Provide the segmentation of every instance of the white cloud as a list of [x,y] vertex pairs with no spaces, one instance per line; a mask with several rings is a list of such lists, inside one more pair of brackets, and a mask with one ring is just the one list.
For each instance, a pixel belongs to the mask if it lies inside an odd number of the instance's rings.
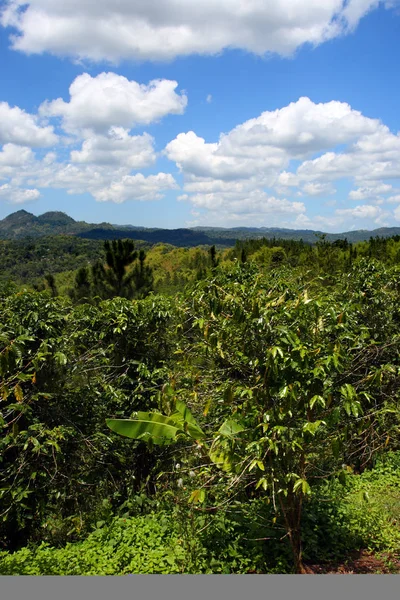
[[[374,199],[376,205],[382,201],[379,195],[393,192],[393,187],[376,177],[376,181],[369,181],[371,173],[378,172],[383,160],[390,160],[392,172],[395,166],[391,148],[397,144],[391,138],[397,139],[381,121],[367,117],[345,103],[335,101],[318,104],[313,103],[309,98],[301,98],[287,106],[274,111],[268,111],[239,125],[226,134],[222,134],[217,142],[209,143],[192,131],[180,134],[167,145],[164,152],[169,159],[175,161],[183,175],[185,197],[197,207],[210,211],[210,218],[215,216],[215,211],[238,214],[248,213],[265,220],[265,215],[272,213],[271,206],[278,212],[284,206],[296,217],[298,206],[287,196],[318,197],[336,194],[333,183],[342,179],[354,180],[360,187],[349,194],[353,200]],[[375,208],[356,208],[343,213],[336,213],[331,225],[339,225],[345,218],[378,218],[381,213]],[[276,200],[276,194],[284,196],[282,205],[267,202],[267,197]],[[295,172],[289,170],[293,161],[302,161]],[[373,144],[374,154],[365,151],[363,144]],[[383,148],[379,148],[379,136],[383,141]],[[400,168],[400,153],[397,158]]]
[[343,228],[343,224],[345,220],[343,216],[333,215],[326,216],[318,215],[311,217],[305,214],[299,214],[293,222],[292,227],[299,229],[306,229],[320,231],[325,231],[334,232],[339,230]]
[[228,137],[230,143],[243,144],[247,147],[271,146],[286,150],[292,157],[304,157],[311,153],[319,152],[338,145],[355,141],[362,135],[376,132],[380,125],[378,120],[365,117],[358,111],[351,108],[347,103],[336,101],[316,104],[306,97],[302,97],[296,102],[292,102],[287,106],[274,111],[266,111],[256,118],[249,120],[231,131]]
[[8,143],[10,144],[5,144],[0,152],[0,167],[18,167],[27,163],[33,160],[34,154],[30,147],[22,147],[14,144]]
[[213,98],[212,99],[212,95],[210,94],[208,94],[206,98],[206,102],[209,103],[211,103]]
[[[175,93],[177,85],[174,81],[156,80],[144,86],[112,73],[102,73],[96,77],[84,74],[76,78],[70,88],[70,102],[60,99],[44,102],[40,108],[40,117],[45,118],[60,117],[61,136],[57,138],[51,125],[41,126],[39,116],[29,115],[17,107],[12,109],[5,103],[0,104],[0,140],[7,141],[0,150],[0,169],[1,197],[15,203],[22,203],[39,198],[39,188],[65,189],[70,194],[90,193],[97,201],[123,202],[129,200],[147,201],[161,199],[165,192],[177,188],[177,184],[170,173],[145,174],[136,172],[154,165],[157,160],[153,137],[146,132],[139,135],[131,135],[130,130],[133,126],[151,123],[168,114],[179,114],[184,111],[187,101],[186,96]],[[45,156],[33,152],[31,146],[52,146]],[[65,146],[71,146],[69,157],[65,158]]]
[[40,197],[40,192],[36,189],[25,189],[14,187],[9,184],[0,185],[0,200],[5,200],[9,203],[14,204],[22,204],[36,200]]
[[[219,176],[220,179],[247,178],[258,173],[266,175],[271,172],[281,185],[297,185],[299,178],[290,173],[280,173],[288,165],[290,160],[305,157],[341,144],[354,143],[362,136],[382,130],[386,130],[379,120],[366,117],[345,103],[334,101],[323,104],[315,104],[309,98],[303,97],[283,108],[273,111],[266,111],[258,117],[239,125],[225,135],[221,135],[218,143],[207,143],[193,132],[181,133],[166,146],[165,153],[170,159],[175,161],[180,169],[198,177]],[[334,158],[338,155],[331,153]]]
[[172,175],[164,173],[159,173],[156,175],[152,175],[145,177],[141,174],[137,174],[133,176],[123,176],[120,181],[114,182],[107,188],[103,188],[97,192],[92,192],[97,201],[111,201],[117,203],[121,203],[130,200],[137,200],[141,201],[158,200],[162,198],[165,191],[170,190],[179,189]]
[[131,168],[124,166],[116,168],[112,165],[100,165],[84,163],[58,162],[50,162],[45,159],[41,161],[36,161],[25,168],[23,179],[16,177],[11,179],[11,183],[25,184],[39,188],[65,189],[69,194],[80,194],[89,193],[98,201],[107,201],[121,203],[130,200],[148,201],[162,199],[164,192],[178,187],[172,175],[168,173],[160,173],[146,176],[141,173],[131,174]]
[[242,178],[246,179],[258,172],[267,175],[269,171],[274,173],[287,163],[287,156],[284,150],[265,145],[251,146],[246,147],[244,139],[240,141],[230,139],[230,134],[221,137],[219,143],[206,143],[204,139],[198,136],[191,130],[190,132],[180,134],[166,146],[165,153],[169,159],[175,161],[181,170],[196,177],[213,177],[224,180],[236,180]]
[[[213,193],[207,194],[201,194],[190,197],[190,200],[198,210],[193,210],[192,214],[196,215],[196,220],[190,223],[191,226],[204,224],[228,227],[229,226],[244,225],[259,226],[267,224],[271,226],[282,226],[282,220],[288,219],[292,221],[293,217],[304,213],[306,209],[302,202],[292,202],[286,199],[279,199],[260,191],[254,191],[245,198],[230,193],[229,197]],[[185,194],[177,198],[181,200],[189,200]]]
[[349,194],[349,199],[360,201],[368,199],[372,199],[376,198],[381,194],[385,194],[389,193],[393,191],[392,185],[383,183],[364,187],[360,187],[356,190],[352,190]]
[[169,114],[182,114],[187,104],[187,95],[175,93],[178,85],[176,81],[164,80],[152,80],[148,85],[140,84],[115,73],[107,72],[93,77],[86,73],[80,75],[74,80],[69,89],[70,99],[67,103],[61,98],[51,101],[44,102],[39,109],[40,114],[49,117],[61,117],[64,130],[68,132],[75,133],[88,129],[98,133],[107,133],[110,127],[122,127],[127,129],[157,121]]
[[34,161],[34,154],[30,148],[18,146],[14,144],[5,144],[0,152],[0,181],[8,179],[11,177],[21,177],[24,169]]
[[399,207],[398,205],[394,211],[394,218],[397,220],[395,221],[400,221],[400,205]]
[[364,219],[368,218],[373,219],[377,218],[381,214],[381,210],[379,207],[370,205],[361,205],[353,208],[343,209],[338,209],[335,211],[337,215],[350,216],[359,219]]
[[318,183],[307,183],[302,186],[302,191],[304,195],[311,196],[322,196],[331,195],[336,192],[335,188],[330,184]]
[[75,150],[71,152],[71,161],[74,163],[83,163],[101,165],[106,165],[125,166],[131,169],[138,169],[147,167],[155,163],[156,159],[154,148],[154,140],[149,134],[145,133],[143,135],[131,136],[128,131],[120,127],[114,127],[109,130],[108,135],[98,135],[94,134],[90,137],[85,139],[80,150]]
[[[176,93],[177,83],[165,80],[156,81],[144,86],[112,73],[103,73],[96,77],[85,74],[75,79],[70,88],[70,101],[52,100],[41,104],[41,117],[59,118],[60,136],[56,136],[52,127],[35,115],[29,115],[20,109],[6,106],[16,127],[0,122],[0,133],[8,126],[17,142],[6,142],[0,150],[0,183],[3,197],[13,202],[23,202],[36,198],[42,188],[64,189],[71,194],[91,194],[96,200],[104,202],[147,201],[161,199],[165,193],[179,189],[178,200],[190,202],[196,211],[198,223],[268,225],[289,227],[308,226],[323,229],[354,227],[360,219],[364,227],[393,220],[396,216],[382,207],[399,202],[400,188],[396,180],[400,180],[400,135],[392,132],[380,120],[367,117],[344,102],[315,103],[306,97],[276,110],[266,111],[220,135],[217,141],[209,142],[192,131],[178,134],[165,148],[163,154],[176,163],[183,177],[182,190],[169,172],[137,172],[156,164],[155,140],[148,133],[132,134],[131,127],[152,122],[168,114],[184,112],[187,97]],[[341,181],[352,186],[348,199],[362,202],[361,206],[347,206],[343,199],[334,197]],[[312,198],[313,213],[320,207],[321,214],[311,217],[307,214],[307,198]],[[35,156],[33,147],[43,145],[46,140],[52,142],[46,154],[39,150]]]
[[40,147],[46,147],[51,146],[57,143],[57,137],[52,126],[40,126],[38,118],[35,116],[27,113],[18,107],[10,107],[7,102],[0,102],[0,144],[4,144],[11,143],[25,146]]
[[[263,0],[177,0],[119,0],[115,2],[102,0],[8,0],[1,18],[2,26],[14,28],[15,32],[11,39],[14,48],[27,53],[40,53],[45,52],[95,60],[145,59],[166,60],[179,56],[196,53],[203,54],[215,54],[226,48],[241,48],[258,54],[275,53],[288,56],[305,43],[316,45],[353,30],[365,14],[380,4],[379,0],[325,0],[319,3],[312,0],[277,0],[270,2]],[[381,3],[389,7],[393,3],[389,1]]]

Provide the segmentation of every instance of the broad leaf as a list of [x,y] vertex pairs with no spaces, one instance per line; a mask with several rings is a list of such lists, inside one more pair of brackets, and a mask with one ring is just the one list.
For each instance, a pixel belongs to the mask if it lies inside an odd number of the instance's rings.
[[177,400],[175,406],[176,412],[172,414],[170,418],[176,423],[191,437],[195,439],[201,439],[205,437],[205,434],[199,426],[196,421],[188,407],[181,401]]
[[178,432],[183,432],[182,428],[176,421],[171,418],[158,413],[152,413],[138,412],[136,419],[107,419],[106,424],[112,431],[129,438],[145,441],[149,441],[151,439],[154,444],[162,445],[175,440]]
[[232,437],[241,432],[244,431],[244,427],[238,422],[232,419],[227,419],[221,426],[219,430],[220,434],[226,437]]

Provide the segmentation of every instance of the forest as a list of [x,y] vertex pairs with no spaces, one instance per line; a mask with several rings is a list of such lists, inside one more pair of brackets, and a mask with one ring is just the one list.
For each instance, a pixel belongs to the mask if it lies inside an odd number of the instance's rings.
[[400,235],[357,242],[317,235],[314,242],[274,238],[242,239],[230,246],[219,245],[188,247],[128,239],[88,239],[64,234],[7,240],[0,241],[0,427],[0,575],[124,575],[134,573],[257,573],[400,572]]

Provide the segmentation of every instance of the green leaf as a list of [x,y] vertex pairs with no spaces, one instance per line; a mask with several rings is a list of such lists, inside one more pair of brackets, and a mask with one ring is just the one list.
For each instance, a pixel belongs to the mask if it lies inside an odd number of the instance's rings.
[[318,420],[314,422],[308,422],[303,426],[303,430],[304,432],[308,432],[312,435],[314,436],[317,430],[320,426],[321,424],[325,424],[326,423],[320,420]]
[[316,403],[320,405],[320,406],[324,408],[325,406],[325,401],[323,397],[319,395],[315,395],[311,398],[310,403],[310,409],[314,409],[313,408]]
[[150,413],[138,412],[136,419],[131,419],[127,420],[121,419],[106,419],[106,424],[112,431],[129,438],[145,441],[151,441],[158,446],[175,440],[178,432],[183,432],[182,428],[178,426],[177,422],[173,419],[158,413]]
[[189,498],[189,503],[199,503],[199,504],[203,503],[206,497],[206,494],[204,489],[197,489],[192,492]]
[[22,402],[23,400],[23,392],[21,387],[18,383],[14,388],[14,393],[15,397],[18,402]]
[[227,437],[233,437],[237,434],[243,431],[244,431],[244,426],[238,422],[232,419],[228,419],[223,423],[219,429],[219,433],[224,436]]
[[183,430],[191,437],[195,439],[201,439],[205,437],[205,434],[199,426],[186,404],[179,400],[177,400],[175,406],[176,412],[172,414],[170,418],[174,420],[177,424],[182,426]]
[[57,352],[54,354],[54,358],[56,362],[59,366],[64,366],[67,362],[67,358],[65,354],[61,352]]
[[235,472],[237,465],[240,461],[240,457],[230,449],[218,442],[214,442],[214,443],[209,452],[209,456],[211,460],[215,465],[221,469],[226,472]]
[[293,487],[293,491],[295,492],[301,488],[302,493],[305,494],[311,494],[311,489],[307,481],[304,479],[299,478],[295,483]]

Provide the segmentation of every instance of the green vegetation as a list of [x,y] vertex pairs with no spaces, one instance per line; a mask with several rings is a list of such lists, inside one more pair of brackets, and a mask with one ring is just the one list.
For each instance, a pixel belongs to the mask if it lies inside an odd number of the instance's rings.
[[[261,500],[249,499],[245,503],[233,502],[229,509],[222,507],[215,513],[203,513],[185,506],[178,487],[165,499],[173,498],[176,507],[170,513],[163,506],[151,504],[144,494],[133,498],[133,506],[124,516],[113,517],[106,522],[98,521],[93,532],[82,542],[68,543],[63,548],[55,548],[44,542],[36,546],[26,547],[14,553],[0,552],[0,575],[121,575],[142,573],[291,573],[291,562],[282,535],[280,523],[273,523],[272,507]],[[311,563],[326,560],[345,560],[349,553],[364,548],[375,552],[398,553],[400,538],[398,519],[400,504],[400,453],[389,455],[370,472],[359,475],[348,474],[344,484],[333,481],[320,487],[306,507],[303,524],[305,544],[304,554]],[[56,528],[58,524],[49,522],[47,526]],[[384,560],[390,567],[390,559]]]
[[[323,560],[344,560],[353,550],[368,549],[394,560],[400,555],[400,438],[399,434],[400,368],[400,237],[373,239],[353,245],[346,240],[331,242],[321,235],[315,244],[278,239],[239,240],[233,247],[176,248],[162,243],[149,248],[131,241],[90,242],[65,235],[51,238],[56,264],[24,286],[20,277],[3,277],[0,292],[0,423],[2,427],[0,475],[0,574],[85,574],[303,572],[306,564]],[[2,242],[8,253],[7,274],[12,273],[12,256],[30,242],[33,254],[48,240]]]
[[[76,302],[88,301],[94,297],[106,299],[117,296],[130,299],[135,298],[144,298],[152,291],[153,281],[152,269],[145,263],[146,255],[143,249],[138,253],[133,242],[128,240],[117,240],[104,242],[105,258],[105,264],[101,261],[97,261],[90,270],[86,267],[82,267],[76,274],[74,287],[70,292],[71,298]],[[52,279],[48,284],[54,295],[55,284],[51,285]],[[127,267],[131,267],[128,273]]]
[[245,240],[263,238],[271,239],[276,238],[287,240],[303,240],[309,243],[314,243],[317,235],[325,235],[330,242],[345,238],[350,242],[366,241],[371,237],[391,237],[400,234],[400,227],[386,227],[377,229],[371,232],[364,230],[354,230],[339,234],[324,234],[318,231],[275,228],[238,227],[230,229],[215,227],[197,227],[190,229],[174,229],[148,228],[129,225],[115,225],[108,223],[93,224],[82,221],[76,221],[64,213],[57,211],[47,212],[37,217],[24,210],[19,210],[0,221],[0,240],[18,240],[28,237],[35,238],[61,234],[81,237],[93,240],[102,240],[124,239],[143,240],[151,244],[164,243],[170,244],[180,247],[192,247],[200,245],[210,245],[233,246],[236,240]]

